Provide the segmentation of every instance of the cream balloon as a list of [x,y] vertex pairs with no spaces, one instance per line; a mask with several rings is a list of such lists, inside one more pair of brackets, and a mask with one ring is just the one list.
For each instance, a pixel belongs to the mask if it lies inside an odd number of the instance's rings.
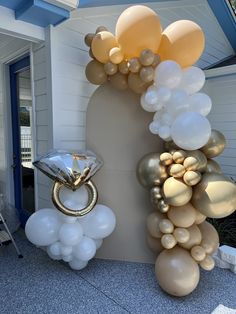
[[219,244],[219,237],[217,231],[214,227],[213,225],[206,221],[205,221],[198,225],[198,226],[201,232],[202,236],[201,246],[205,251],[207,254],[211,254],[218,250]]
[[149,248],[150,249],[156,254],[158,254],[164,249],[161,243],[161,240],[158,238],[153,237],[148,233],[147,232],[146,241]]
[[186,243],[190,238],[190,234],[188,230],[184,228],[175,228],[174,232],[173,233],[173,234],[175,238],[178,243]]
[[184,248],[189,250],[194,246],[199,245],[201,243],[202,237],[200,230],[197,225],[196,226],[195,224],[190,227],[186,229],[190,232],[190,237],[188,241],[184,243],[179,243],[180,246]]
[[191,251],[191,255],[194,259],[195,261],[200,262],[204,260],[206,256],[206,253],[203,247],[199,246],[196,246],[192,247]]
[[165,181],[163,187],[163,195],[167,203],[173,206],[182,206],[188,203],[192,196],[192,188],[186,185],[182,180],[173,178],[174,177],[171,177],[166,180]]
[[215,265],[215,261],[214,260],[211,256],[207,255],[204,260],[200,262],[200,266],[205,270],[209,271],[213,269]]
[[195,208],[196,216],[195,224],[198,224],[196,225],[203,223],[201,222],[205,221],[207,217],[201,213],[197,210]]
[[161,213],[156,211],[151,213],[150,213],[147,218],[146,223],[147,229],[150,235],[155,238],[160,238],[162,237],[162,233],[161,232],[159,226],[160,221],[166,217]]
[[93,54],[98,61],[102,63],[106,63],[110,60],[109,57],[109,53],[111,49],[118,46],[115,36],[111,33],[107,31],[103,31],[96,34],[92,41],[91,47]]
[[173,232],[174,228],[174,226],[172,222],[168,219],[162,219],[159,224],[159,228],[162,233],[164,233],[169,234]]
[[181,206],[175,207],[170,207],[170,208],[167,214],[168,218],[170,219],[175,226],[183,228],[187,228],[194,224],[194,223],[196,219],[196,212],[194,208],[191,204],[192,203],[188,203],[186,204]]
[[177,242],[175,238],[172,234],[164,234],[161,239],[161,243],[164,248],[167,249],[171,249],[175,246]]

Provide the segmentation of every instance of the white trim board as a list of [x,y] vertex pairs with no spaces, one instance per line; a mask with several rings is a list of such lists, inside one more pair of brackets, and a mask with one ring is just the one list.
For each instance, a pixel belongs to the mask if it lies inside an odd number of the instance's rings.
[[205,70],[206,79],[211,78],[217,77],[219,76],[223,76],[227,75],[236,74],[236,64],[234,65],[233,65],[222,67],[211,69]]

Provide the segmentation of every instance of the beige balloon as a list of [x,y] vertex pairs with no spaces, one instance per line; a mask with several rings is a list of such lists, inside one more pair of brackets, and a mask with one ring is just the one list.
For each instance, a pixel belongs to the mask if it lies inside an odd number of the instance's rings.
[[155,271],[158,282],[161,288],[165,291],[171,295],[180,297],[185,296],[189,294],[197,287],[199,280],[200,275],[199,268],[197,264],[186,250],[176,245],[173,249],[169,250],[163,250],[159,255],[156,261],[155,267]]
[[119,65],[118,67],[120,72],[120,73],[124,74],[128,74],[129,72],[128,62],[126,61],[122,61]]
[[165,202],[164,199],[161,199],[158,204],[157,209],[162,213],[167,213],[170,207],[170,205]]
[[187,153],[188,157],[192,157],[197,159],[197,168],[195,169],[189,169],[185,168],[188,170],[197,170],[201,172],[204,172],[206,168],[207,163],[207,159],[204,153],[199,150],[194,150],[192,151],[188,151]]
[[213,269],[215,265],[215,262],[213,258],[209,255],[207,255],[204,260],[200,262],[200,266],[205,270],[209,271]]
[[168,219],[162,219],[159,224],[159,228],[162,233],[171,234],[174,230],[174,226],[172,222]]
[[139,74],[142,81],[146,83],[152,82],[154,78],[154,69],[150,66],[146,66],[148,67],[142,67],[140,71],[140,74]]
[[106,82],[107,80],[107,76],[104,70],[104,65],[101,63],[95,60],[91,60],[86,67],[85,73],[88,81],[96,85],[100,85]]
[[91,46],[93,54],[97,60],[101,62],[102,63],[107,63],[109,60],[109,53],[111,49],[118,46],[115,36],[111,33],[107,31],[103,31],[96,34],[92,42]]
[[186,243],[190,238],[190,234],[188,230],[184,228],[175,228],[174,232],[173,233],[173,234],[175,238],[178,243]]
[[197,210],[195,208],[196,216],[195,224],[198,224],[196,225],[203,223],[201,222],[205,221],[207,217],[201,213]]
[[95,59],[95,55],[94,57],[91,47],[89,50],[89,56],[93,59]]
[[142,186],[149,189],[150,188],[161,185],[166,179],[168,176],[166,169],[160,162],[160,154],[156,153],[150,153],[146,155],[139,161],[137,168],[137,176],[138,180]]
[[171,220],[174,225],[178,227],[187,228],[194,224],[194,223],[196,219],[196,212],[194,208],[191,204],[192,203],[188,203],[182,206],[174,207],[171,206],[167,214],[168,218]]
[[176,151],[173,155],[173,158],[174,162],[178,164],[182,164],[187,156],[187,153],[186,152],[182,150],[180,150]]
[[201,148],[201,150],[207,157],[208,158],[213,158],[219,155],[223,152],[224,149],[226,144],[226,140],[225,137],[220,131],[212,129],[210,139],[209,139],[207,144]]
[[156,238],[152,237],[148,232],[146,238],[147,245],[149,248],[151,250],[156,254],[158,255],[164,248],[161,243],[161,240],[158,238]]
[[92,42],[94,37],[95,37],[95,34],[91,33],[89,33],[85,36],[84,40],[85,44],[89,47],[91,47]]
[[118,69],[117,65],[112,63],[113,62],[107,62],[104,66],[104,70],[107,75],[113,75],[117,73]]
[[198,226],[201,232],[202,236],[201,246],[205,251],[207,254],[211,254],[218,250],[219,244],[219,237],[217,231],[214,227],[213,225],[206,221],[205,221],[198,225]]
[[177,178],[182,178],[185,173],[185,167],[183,165],[179,164],[174,164],[170,165],[168,169],[168,174],[169,172],[170,176]]
[[192,203],[194,207],[198,210],[204,215],[211,218],[222,218],[227,216],[234,212],[236,208],[236,184],[226,177],[221,174],[215,173],[205,173],[202,177],[201,182],[193,188],[193,192]]
[[208,159],[206,168],[205,172],[211,173],[212,172],[218,173],[222,173],[222,171],[220,165],[215,161],[216,160]]
[[197,246],[192,247],[191,252],[191,256],[193,257],[195,261],[200,262],[204,260],[206,256],[206,253],[203,247],[197,245]]
[[186,171],[183,177],[183,180],[187,185],[192,186],[193,186],[199,183],[201,179],[201,173],[197,171]]
[[173,206],[182,206],[188,203],[192,196],[192,188],[186,185],[182,180],[171,177],[164,182],[163,189],[163,195],[167,203]]
[[165,219],[165,215],[157,211],[150,213],[147,218],[146,223],[147,229],[150,235],[155,238],[161,238],[163,234],[161,232],[159,228],[159,224],[162,219]]
[[109,52],[109,58],[111,62],[115,64],[119,64],[123,61],[124,57],[124,55],[119,47],[116,47],[112,48]]
[[197,225],[196,226],[195,224],[186,229],[189,231],[190,235],[190,237],[188,241],[184,243],[179,243],[180,246],[184,248],[189,250],[194,246],[199,245],[201,243],[202,237],[200,230]]
[[186,157],[183,163],[184,166],[186,170],[190,171],[194,171],[198,169],[199,164],[197,158],[193,157]]
[[165,152],[161,154],[160,157],[161,164],[165,166],[171,165],[173,162],[173,158],[171,154],[167,152]]
[[161,243],[164,248],[167,249],[171,249],[175,246],[177,242],[175,238],[172,234],[164,234],[161,239]]
[[141,94],[145,92],[150,84],[150,83],[143,82],[140,77],[139,74],[134,73],[130,73],[128,76],[128,84],[130,89],[134,92],[138,94]]
[[138,58],[133,58],[129,60],[128,63],[129,71],[133,73],[138,73],[140,71],[141,67],[141,65]]
[[118,72],[119,73],[115,73],[117,74],[111,76],[110,78],[110,82],[113,87],[119,90],[126,90],[128,87],[128,83],[127,76]]
[[96,34],[103,31],[107,31],[107,28],[104,26],[99,26],[96,30]]
[[146,49],[142,51],[139,58],[140,61],[143,66],[151,66],[153,63],[155,58],[155,54],[149,49]]

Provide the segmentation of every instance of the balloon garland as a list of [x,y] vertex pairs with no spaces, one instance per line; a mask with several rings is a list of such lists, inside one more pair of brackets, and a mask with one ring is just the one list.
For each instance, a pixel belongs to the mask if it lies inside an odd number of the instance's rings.
[[137,167],[137,177],[141,185],[150,191],[150,199],[154,210],[147,218],[147,244],[157,255],[155,270],[157,279],[162,289],[173,296],[184,296],[189,294],[197,287],[200,277],[199,266],[206,270],[211,270],[214,266],[212,255],[217,249],[219,244],[219,237],[214,227],[206,221],[206,217],[221,218],[230,215],[236,208],[236,186],[231,180],[223,175],[220,166],[212,158],[216,157],[224,150],[226,143],[224,135],[217,130],[211,130],[211,125],[206,117],[210,112],[212,105],[210,97],[201,91],[205,81],[204,71],[193,65],[200,57],[204,49],[205,39],[204,34],[200,26],[190,20],[180,20],[173,23],[162,31],[159,17],[155,12],[146,6],[136,5],[125,10],[118,19],[116,26],[115,36],[104,27],[100,27],[96,30],[96,34],[89,34],[85,36],[85,44],[90,47],[90,55],[93,60],[87,64],[86,71],[87,80],[94,84],[100,85],[108,81],[114,87],[122,91],[128,88],[141,95],[140,103],[144,110],[154,113],[153,120],[149,126],[149,131],[164,140],[166,151],[160,154],[156,152],[149,153],[142,158]]

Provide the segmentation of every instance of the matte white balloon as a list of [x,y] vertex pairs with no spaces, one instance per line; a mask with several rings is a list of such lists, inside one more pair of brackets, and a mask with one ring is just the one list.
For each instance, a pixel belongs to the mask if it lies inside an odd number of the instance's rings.
[[69,264],[71,268],[71,269],[76,270],[81,270],[87,266],[88,262],[86,261],[79,260],[75,258],[73,258],[69,263]]
[[165,104],[168,100],[169,100],[171,96],[171,92],[170,88],[169,88],[165,86],[160,86],[157,88],[158,102]]
[[164,140],[169,138],[171,134],[171,131],[169,126],[161,126],[159,130],[159,135],[163,140],[164,138]]
[[65,245],[61,244],[61,246],[60,250],[62,255],[65,256],[73,254],[72,253],[72,246]]
[[85,235],[87,236],[95,239],[104,238],[110,235],[113,231],[115,227],[116,223],[116,218],[112,210],[108,207],[104,205],[99,204],[98,203],[90,213],[86,215],[86,219],[79,220],[82,225],[84,232]]
[[158,121],[152,121],[149,125],[149,129],[152,134],[158,134],[159,130],[159,129],[161,125]]
[[81,260],[83,261],[87,261],[91,259],[95,256],[96,252],[96,245],[93,239],[92,239],[88,237],[84,236],[81,240],[73,249],[73,254],[76,258]]
[[48,247],[47,251],[48,251],[53,255],[57,255],[57,256],[61,255],[61,243],[58,241],[54,243],[49,246]]
[[175,88],[180,82],[182,76],[182,72],[181,68],[176,62],[171,60],[167,60],[160,63],[155,70],[155,76],[154,81],[157,86],[164,86],[170,88]]
[[201,93],[196,93],[194,94],[189,96],[189,110],[192,111],[197,112],[204,116],[206,116],[210,113],[212,105],[212,103],[211,99],[207,94]]
[[72,246],[78,243],[81,239],[83,235],[83,230],[80,224],[78,223],[66,223],[62,225],[59,231],[59,240],[65,245]]
[[169,126],[172,125],[173,121],[174,123],[174,118],[170,113],[166,112],[164,112],[160,117],[160,121],[161,125],[165,125]]
[[25,233],[29,241],[36,245],[41,246],[45,246],[49,245],[58,240],[58,232],[60,228],[61,224],[60,216],[59,215],[57,211],[53,209],[41,209],[32,214],[28,220],[25,227]]
[[73,260],[73,256],[71,255],[64,255],[66,256],[62,256],[62,260],[66,262],[69,262]]
[[198,113],[194,112],[187,112],[183,113],[176,118],[171,128],[171,136],[176,145],[181,148],[188,150],[193,150],[198,149],[205,145],[208,141],[210,137],[211,133],[211,127],[209,121],[203,116]]
[[[74,191],[65,187],[62,187],[60,191],[60,198],[63,204],[72,209],[76,209],[76,210],[84,208],[88,203],[89,197],[88,192],[85,186],[83,184],[80,188]],[[66,205],[65,203],[66,201]]]
[[158,110],[159,106],[157,102],[155,102],[155,90],[151,91],[150,90],[148,91],[142,95],[140,100],[141,106],[145,111],[150,112],[156,112],[154,111]]
[[170,98],[165,107],[165,108],[171,115],[175,117],[181,113],[186,111],[189,108],[188,103],[189,98],[187,93],[185,91],[181,90],[173,90],[173,91]]
[[103,243],[103,239],[93,239],[95,243],[97,251],[100,247],[101,247]]
[[53,255],[50,251],[48,246],[47,252],[48,256],[53,260],[61,260],[62,258],[62,256],[60,255]]
[[185,91],[189,94],[192,94],[197,92],[204,86],[205,80],[205,75],[203,71],[200,68],[192,66],[191,67],[184,69],[183,72],[182,78],[179,85],[178,84],[178,89],[181,89]]

